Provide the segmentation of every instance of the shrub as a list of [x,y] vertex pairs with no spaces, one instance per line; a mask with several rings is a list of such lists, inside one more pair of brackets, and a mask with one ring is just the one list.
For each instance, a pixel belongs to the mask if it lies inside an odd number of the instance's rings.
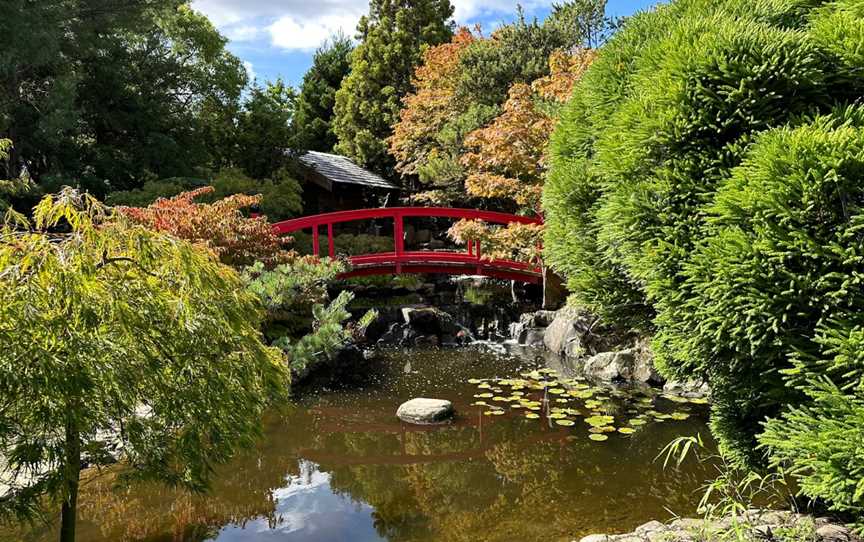
[[374,310],[369,311],[355,322],[344,324],[350,317],[347,307],[354,298],[353,293],[344,291],[328,305],[327,285],[335,280],[338,274],[347,271],[347,265],[342,261],[304,257],[268,270],[259,262],[243,271],[243,277],[249,290],[260,298],[269,312],[266,333],[286,354],[293,373],[301,377],[306,375],[318,362],[334,353],[352,339],[361,339],[360,335],[378,315]]
[[290,261],[294,256],[284,248],[285,240],[274,233],[266,218],[246,218],[240,210],[259,204],[261,197],[236,194],[212,203],[196,203],[195,199],[200,196],[213,193],[213,187],[205,187],[197,190],[182,193],[170,199],[160,199],[146,208],[120,207],[119,211],[135,222],[156,231],[164,232],[176,237],[203,245],[214,251],[223,263],[241,268],[259,261],[269,266]]
[[34,209],[32,224],[18,214],[16,226],[0,225],[0,390],[3,406],[0,416],[0,476],[12,486],[3,492],[0,521],[12,514],[26,515],[43,505],[62,504],[61,540],[74,539],[77,497],[82,458],[99,467],[111,462],[107,441],[117,438],[125,458],[123,475],[199,490],[206,488],[217,464],[224,463],[238,450],[252,444],[259,433],[261,415],[268,406],[287,397],[289,378],[280,352],[263,344],[258,328],[263,312],[255,296],[246,292],[238,274],[192,244],[137,226],[89,197],[67,188],[55,196],[46,196]]
[[[272,221],[278,221],[296,216],[302,212],[302,189],[297,181],[292,178],[287,168],[280,169],[274,174],[272,179],[254,180],[236,168],[225,168],[219,172],[210,184],[213,188],[212,192],[198,196],[200,202],[208,203],[237,194],[261,195],[260,210]],[[109,194],[107,202],[114,206],[143,207],[151,205],[161,198],[172,198],[182,193],[208,186],[208,182],[202,179],[190,178],[171,178],[145,182],[141,188],[125,191],[119,191]]]
[[828,502],[833,510],[846,513],[855,518],[857,531],[864,531],[864,461],[861,444],[864,440],[864,402],[859,389],[857,394],[845,392],[827,381],[812,386],[807,393],[813,404],[793,408],[781,418],[770,421],[760,439],[771,452],[773,465],[777,467],[791,465],[791,472],[800,482],[800,492],[808,496],[821,498]]
[[[730,450],[745,455],[753,449],[753,439],[766,415],[778,414],[783,404],[802,399],[784,386],[782,370],[791,368],[791,359],[824,359],[824,347],[814,339],[828,320],[855,322],[864,303],[864,297],[856,285],[864,260],[855,253],[863,246],[857,236],[864,218],[857,207],[864,193],[859,186],[864,170],[864,109],[850,109],[797,128],[780,128],[761,135],[743,162],[719,190],[710,211],[706,237],[692,255],[683,272],[689,296],[681,302],[676,320],[667,317],[660,337],[667,349],[678,352],[680,362],[665,369],[678,374],[706,373],[715,383],[715,429],[744,438],[727,439]],[[805,373],[810,376],[830,374],[830,366],[816,364]]]
[[705,0],[681,0],[635,17],[608,44],[578,86],[552,141],[552,169],[544,194],[547,260],[566,276],[578,299],[606,316],[638,324],[650,318],[656,333],[653,345],[659,369],[672,378],[708,377],[715,392],[713,427],[727,456],[738,462],[756,462],[755,439],[767,417],[778,415],[788,406],[812,402],[811,378],[840,375],[825,361],[834,359],[817,338],[832,329],[844,336],[859,325],[856,314],[864,305],[857,291],[860,271],[857,206],[862,197],[855,184],[861,180],[860,109],[842,110],[862,93],[860,2]]

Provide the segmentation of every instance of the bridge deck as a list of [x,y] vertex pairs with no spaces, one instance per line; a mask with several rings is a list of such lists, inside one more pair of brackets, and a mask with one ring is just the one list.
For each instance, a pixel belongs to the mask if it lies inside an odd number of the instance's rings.
[[483,258],[480,243],[468,241],[465,252],[441,251],[406,251],[404,243],[404,219],[410,217],[440,217],[477,220],[495,224],[542,224],[540,219],[491,211],[451,208],[398,207],[394,208],[365,209],[336,212],[303,217],[273,224],[274,231],[283,234],[312,229],[313,255],[320,256],[320,226],[327,226],[328,255],[335,258],[333,224],[365,220],[392,219],[394,224],[393,231],[394,251],[350,256],[352,268],[343,278],[379,274],[434,273],[483,275],[508,280],[537,283],[542,282],[542,273],[538,267],[521,262],[509,260],[490,260]]

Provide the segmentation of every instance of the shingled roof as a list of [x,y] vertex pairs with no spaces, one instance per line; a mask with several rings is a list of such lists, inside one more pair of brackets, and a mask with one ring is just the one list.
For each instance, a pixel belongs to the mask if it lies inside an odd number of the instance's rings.
[[379,176],[357,165],[349,159],[343,156],[315,151],[309,151],[299,157],[300,162],[310,168],[330,182],[362,185],[380,189],[397,190],[400,188]]

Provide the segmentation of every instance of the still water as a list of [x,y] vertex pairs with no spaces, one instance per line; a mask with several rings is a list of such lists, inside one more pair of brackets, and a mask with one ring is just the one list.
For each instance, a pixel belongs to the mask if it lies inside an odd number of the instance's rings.
[[[611,402],[604,408],[623,422],[636,413],[634,403],[653,410],[632,434],[609,433],[606,441],[590,441],[590,427],[573,407],[575,426],[559,426],[545,405],[537,419],[526,418],[530,410],[504,402],[492,409],[506,411],[500,415],[485,415],[489,408],[477,405],[478,379],[515,378],[542,367],[540,359],[476,350],[379,352],[365,381],[340,388],[302,392],[289,411],[269,415],[265,421],[265,437],[256,449],[220,469],[211,493],[198,497],[152,484],[120,488],[112,471],[90,476],[82,487],[79,542],[134,540],[151,542],[188,541],[248,542],[283,541],[327,542],[406,541],[565,541],[596,532],[626,532],[649,520],[693,514],[700,486],[710,475],[709,468],[688,460],[679,470],[665,470],[656,457],[665,444],[680,435],[706,434],[703,405],[680,405],[657,396],[651,401],[643,394],[600,389],[596,395]],[[459,415],[452,424],[436,428],[407,426],[393,416],[400,403],[415,396],[451,399]],[[38,525],[7,539],[42,542],[56,539],[56,525]],[[662,419],[660,412],[675,412],[686,420]],[[557,367],[562,379],[567,368]]]

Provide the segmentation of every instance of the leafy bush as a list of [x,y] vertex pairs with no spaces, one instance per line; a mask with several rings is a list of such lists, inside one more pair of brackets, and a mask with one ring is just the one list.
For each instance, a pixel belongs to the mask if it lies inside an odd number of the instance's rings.
[[215,465],[227,461],[238,449],[250,445],[259,433],[261,414],[273,401],[287,398],[289,379],[281,352],[264,344],[258,328],[263,312],[257,299],[245,289],[238,274],[195,246],[134,224],[89,197],[67,188],[57,196],[46,196],[34,210],[32,224],[18,214],[14,225],[0,225],[0,394],[4,405],[0,414],[0,477],[11,486],[11,492],[3,491],[0,521],[13,514],[25,515],[41,505],[62,504],[62,540],[73,539],[82,452],[91,464],[103,466],[109,457],[105,434],[116,437],[127,460],[122,474],[202,490],[211,479]]
[[[336,256],[368,254],[387,252],[393,252],[394,248],[392,237],[366,234],[345,234],[334,235],[334,247]],[[297,232],[292,234],[294,241],[293,248],[301,254],[312,254],[313,250],[312,241],[312,235],[304,232]],[[328,241],[325,235],[321,235],[319,239],[320,243],[320,254],[328,254]]]
[[166,232],[176,237],[203,245],[214,251],[223,263],[240,268],[259,262],[272,266],[289,261],[295,256],[284,248],[286,241],[274,233],[266,218],[246,218],[240,210],[259,204],[261,197],[236,194],[212,203],[196,203],[195,198],[215,192],[211,186],[183,193],[170,199],[161,199],[146,208],[120,207],[118,211],[135,222],[156,231]]
[[295,374],[303,376],[320,360],[331,355],[351,340],[357,338],[377,316],[376,311],[369,311],[355,322],[345,325],[350,316],[347,308],[354,298],[352,292],[344,291],[334,300],[328,303],[327,286],[349,268],[343,261],[302,257],[268,270],[259,262],[243,271],[243,277],[249,291],[257,295],[268,310],[269,321],[265,327],[267,335],[274,340],[274,344],[286,352],[291,367]]
[[860,315],[864,300],[859,284],[862,265],[860,231],[864,218],[859,207],[864,193],[859,183],[864,173],[864,109],[856,108],[821,118],[799,128],[780,128],[761,135],[742,164],[720,188],[709,211],[708,234],[683,268],[684,284],[690,294],[679,306],[676,320],[666,319],[659,339],[678,354],[678,362],[665,370],[681,375],[706,372],[716,384],[715,425],[725,433],[740,435],[740,454],[753,449],[752,439],[766,415],[776,414],[785,403],[801,400],[784,385],[782,370],[791,368],[791,360],[798,360],[799,368],[785,377],[803,385],[808,377],[848,373],[855,364],[834,368],[826,360],[826,347],[817,340],[820,330],[838,325],[847,331],[864,322]]
[[354,298],[354,294],[347,291],[342,291],[337,298],[327,305],[317,303],[313,308],[313,330],[296,341],[291,341],[288,337],[284,337],[274,343],[286,352],[292,370],[295,374],[304,375],[314,367],[315,362],[332,355],[353,339],[364,333],[366,328],[377,318],[377,311],[369,310],[359,319],[355,322],[343,325],[351,316],[348,310],[348,306]]
[[[864,166],[863,109],[847,107],[862,96],[864,35],[859,1],[681,0],[635,17],[608,43],[576,89],[552,141],[552,170],[544,192],[547,260],[566,276],[579,301],[616,320],[655,329],[653,347],[660,370],[670,377],[710,379],[714,395],[712,426],[728,459],[742,464],[761,461],[756,439],[769,417],[765,451],[775,454],[773,462],[791,460],[809,495],[844,504],[861,497],[847,488],[827,490],[825,480],[846,475],[860,482],[862,472],[849,470],[861,461],[840,445],[820,449],[817,417],[831,423],[851,423],[853,415],[839,412],[833,422],[827,409],[815,406],[826,394],[818,382],[827,377],[845,394],[834,399],[852,404],[861,399],[860,356],[849,346],[864,324],[864,298],[861,293],[861,238]],[[832,452],[841,467],[818,461]],[[785,428],[795,437],[775,448]]]
[[[302,189],[286,168],[278,170],[271,179],[257,180],[251,178],[236,168],[225,168],[219,172],[210,184],[214,191],[199,196],[199,202],[208,203],[237,194],[261,195],[260,211],[272,221],[278,221],[296,216],[302,212]],[[161,198],[172,198],[182,193],[208,186],[208,182],[202,179],[190,178],[172,178],[145,182],[141,188],[125,191],[119,191],[109,194],[107,202],[116,206],[139,207],[149,206]]]
[[856,528],[860,532],[864,531],[864,462],[861,445],[864,440],[864,402],[860,389],[855,393],[845,392],[828,381],[813,386],[807,391],[812,404],[793,408],[781,418],[768,423],[760,439],[772,453],[772,462],[774,466],[792,465],[791,473],[800,481],[800,492],[808,496],[821,498],[828,502],[833,510],[846,513],[857,520]]
[[[32,195],[36,188],[25,169],[15,179],[4,179],[0,178],[0,211],[3,211],[12,205],[11,201],[25,195]],[[12,140],[0,138],[0,167],[8,173],[11,168],[9,167],[10,153],[13,147]]]

